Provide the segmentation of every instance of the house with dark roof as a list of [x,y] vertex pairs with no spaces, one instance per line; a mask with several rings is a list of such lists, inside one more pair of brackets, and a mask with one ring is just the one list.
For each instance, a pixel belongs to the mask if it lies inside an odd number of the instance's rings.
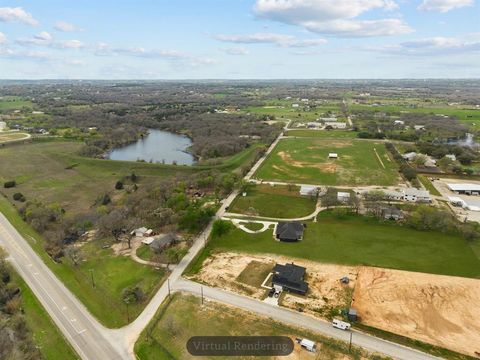
[[304,225],[296,220],[292,222],[279,222],[276,227],[275,231],[275,235],[278,240],[286,242],[294,242],[302,240],[304,231]]
[[382,208],[381,212],[384,219],[389,220],[397,220],[395,221],[401,220],[404,218],[404,214],[401,210],[394,206],[386,206]]
[[308,292],[308,284],[304,281],[306,270],[306,268],[296,265],[292,263],[288,263],[284,265],[278,264],[274,265],[272,280],[272,285],[282,287],[283,291],[286,291],[304,295]]
[[153,251],[157,253],[161,252],[167,248],[175,244],[177,240],[176,236],[173,234],[166,234],[168,235],[159,236],[154,238],[154,239],[149,245],[152,250]]

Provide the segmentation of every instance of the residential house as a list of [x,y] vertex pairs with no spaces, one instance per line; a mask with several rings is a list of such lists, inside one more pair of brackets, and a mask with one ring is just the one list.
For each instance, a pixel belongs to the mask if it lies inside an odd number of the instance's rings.
[[283,291],[286,291],[304,295],[308,292],[308,284],[304,281],[306,270],[306,268],[290,263],[284,265],[276,264],[273,270],[272,283],[273,287],[281,287]]
[[417,154],[416,152],[411,152],[407,153],[406,152],[403,156],[402,154],[403,159],[407,161],[412,161],[416,158]]
[[280,222],[276,225],[275,230],[275,235],[278,240],[285,242],[294,242],[299,241],[303,239],[304,229],[304,225],[296,220],[291,222]]
[[317,186],[309,185],[302,185],[300,188],[300,195],[303,196],[314,196],[317,194],[318,194],[319,189]]
[[454,154],[448,154],[446,155],[445,156],[445,157],[453,161],[454,161],[458,160],[456,159],[456,155]]
[[421,190],[414,188],[407,188],[403,190],[404,198],[405,201],[416,202],[431,202],[431,197],[429,191],[425,190]]
[[347,127],[347,123],[345,122],[340,122],[334,121],[336,122],[331,121],[327,121],[325,122],[325,126],[326,128],[339,129],[344,129]]
[[351,194],[348,192],[338,192],[337,195],[337,200],[340,202],[345,203],[349,201],[350,199]]
[[177,242],[177,237],[173,234],[168,234],[166,235],[154,237],[156,238],[150,243],[150,247],[154,252],[159,253],[163,251]]
[[387,206],[382,209],[382,217],[387,220],[393,220],[397,221],[403,219],[404,215],[402,211],[396,207],[394,206]]

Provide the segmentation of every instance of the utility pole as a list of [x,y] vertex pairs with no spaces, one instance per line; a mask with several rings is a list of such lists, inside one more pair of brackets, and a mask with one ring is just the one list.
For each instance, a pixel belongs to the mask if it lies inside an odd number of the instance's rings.
[[95,270],[91,269],[90,268],[91,277],[92,287],[95,288],[95,284],[93,272]]
[[130,323],[129,308],[129,303],[128,301],[124,304],[126,304],[127,313],[127,317],[128,323]]
[[171,291],[170,286],[170,282],[168,277],[167,279],[168,292],[168,296],[170,297]]
[[201,287],[201,300],[202,306],[204,303],[203,288],[203,286],[201,286]]
[[351,331],[350,330],[350,335],[349,348],[349,352],[351,351],[352,341],[353,332]]

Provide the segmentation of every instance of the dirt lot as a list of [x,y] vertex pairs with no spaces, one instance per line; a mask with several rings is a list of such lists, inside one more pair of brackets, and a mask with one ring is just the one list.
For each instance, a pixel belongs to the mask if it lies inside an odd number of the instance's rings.
[[368,325],[463,353],[474,356],[476,351],[480,352],[480,280],[409,272],[376,268],[362,267],[358,275],[355,288],[353,305],[357,310],[362,322]]
[[[260,299],[265,298],[267,290],[263,288],[239,281],[238,276],[253,262],[271,264],[272,269],[275,263],[286,263],[294,261],[296,265],[307,267],[307,281],[309,285],[309,291],[306,297],[285,293],[281,296],[281,305],[294,309],[302,308],[307,313],[322,317],[331,318],[333,312],[337,313],[340,308],[348,307],[355,282],[357,271],[355,267],[342,266],[338,265],[324,264],[272,255],[257,256],[235,253],[216,253],[205,261],[201,270],[195,277],[196,280],[214,286]],[[348,276],[351,280],[349,285],[342,285],[339,280],[344,276]]]

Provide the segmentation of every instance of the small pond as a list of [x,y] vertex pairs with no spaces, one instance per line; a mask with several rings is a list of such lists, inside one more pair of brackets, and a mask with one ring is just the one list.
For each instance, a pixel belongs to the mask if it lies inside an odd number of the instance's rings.
[[149,129],[149,134],[140,139],[135,142],[111,151],[108,158],[112,160],[134,161],[141,160],[149,162],[170,164],[175,163],[179,165],[192,165],[195,161],[194,157],[187,151],[192,142],[188,137],[161,130]]

